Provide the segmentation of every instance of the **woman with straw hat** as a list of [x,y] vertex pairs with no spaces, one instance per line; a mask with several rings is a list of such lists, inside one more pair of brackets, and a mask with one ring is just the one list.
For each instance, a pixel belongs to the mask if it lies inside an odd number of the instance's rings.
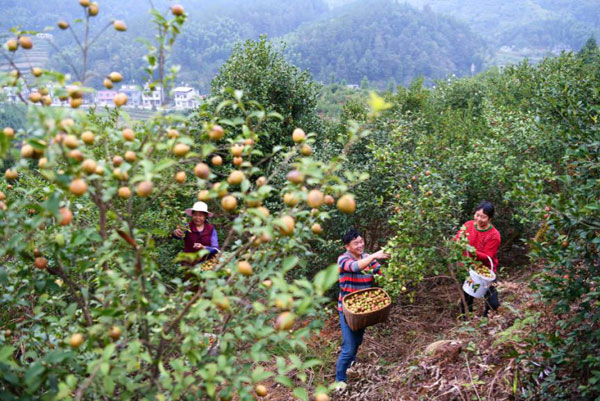
[[187,224],[185,231],[178,227],[173,232],[174,237],[184,240],[184,247],[183,252],[188,253],[194,253],[202,250],[206,250],[210,253],[190,264],[193,265],[202,261],[210,258],[219,252],[219,246],[217,232],[214,226],[207,221],[208,218],[213,216],[213,213],[209,212],[206,203],[199,201],[194,203],[193,207],[185,210],[186,214],[192,218]]

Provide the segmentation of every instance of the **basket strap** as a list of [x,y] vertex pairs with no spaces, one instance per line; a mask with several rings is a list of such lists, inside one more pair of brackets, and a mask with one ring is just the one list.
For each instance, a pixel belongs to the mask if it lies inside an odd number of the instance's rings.
[[492,258],[489,256],[487,256],[490,263],[490,269],[493,273],[494,265]]

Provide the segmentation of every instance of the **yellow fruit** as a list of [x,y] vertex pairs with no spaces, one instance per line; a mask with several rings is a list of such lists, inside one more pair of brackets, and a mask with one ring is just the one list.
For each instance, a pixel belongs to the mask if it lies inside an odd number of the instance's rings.
[[296,184],[300,184],[304,182],[304,174],[297,170],[291,170],[293,171],[288,172],[286,176],[286,179],[291,182]]
[[99,7],[97,3],[95,2],[93,3],[91,3],[88,8],[88,12],[90,16],[96,16],[99,12]]
[[176,173],[175,178],[176,182],[180,183],[184,183],[185,182],[187,177],[185,171],[180,171]]
[[69,23],[65,21],[60,21],[57,23],[58,27],[62,30],[65,30],[69,28]]
[[75,150],[71,150],[68,154],[68,157],[73,159],[79,162],[83,161],[84,157],[83,153],[79,150],[77,149],[73,149]]
[[120,337],[122,333],[122,330],[117,326],[112,326],[109,331],[108,335],[115,341],[117,341]]
[[235,144],[231,146],[230,150],[231,154],[235,157],[241,157],[244,149],[244,146],[239,144]]
[[182,5],[176,4],[171,7],[171,11],[173,15],[178,16],[180,16],[184,14],[184,9]]
[[324,200],[324,196],[322,192],[320,190],[314,189],[309,192],[307,196],[307,201],[308,205],[312,208],[318,208],[323,204]]
[[256,394],[260,397],[262,397],[266,396],[268,392],[266,387],[263,385],[262,384],[258,384],[257,386],[256,384],[255,390]]
[[13,138],[15,133],[13,128],[9,127],[5,127],[3,130],[3,132],[6,137]]
[[300,128],[295,128],[292,134],[292,138],[294,142],[298,143],[302,142],[306,139],[306,135],[304,131]]
[[117,155],[113,157],[112,162],[115,167],[119,167],[123,162],[123,158],[121,156]]
[[330,195],[326,195],[324,198],[324,203],[329,206],[333,205],[335,203],[335,199]]
[[73,214],[70,210],[70,209],[66,207],[59,208],[59,212],[61,216],[59,222],[60,225],[63,226],[69,225],[73,218]]
[[33,67],[31,70],[32,75],[35,75],[33,76],[38,77],[42,75],[43,74],[43,70],[41,68],[37,67]]
[[260,206],[256,209],[266,218],[270,216],[270,212],[269,209],[263,206]]
[[80,107],[83,103],[83,99],[81,98],[71,98],[69,101],[71,109],[72,108],[76,108]]
[[86,159],[82,164],[82,168],[87,174],[91,174],[95,173],[95,172],[97,165],[95,161],[91,159]]
[[200,190],[197,195],[197,199],[200,201],[206,201],[210,199],[209,191],[207,190]]
[[349,214],[353,213],[356,209],[356,203],[353,196],[349,194],[344,194],[337,202],[337,207],[340,211],[344,213]]
[[293,326],[295,317],[293,313],[289,312],[285,311],[287,312],[282,312],[277,318],[276,320],[275,327],[277,330],[288,330],[292,328]]
[[101,166],[97,166],[95,172],[95,174],[99,175],[103,175],[104,173],[104,168]]
[[135,137],[135,135],[134,131],[129,128],[127,128],[122,131],[122,137],[127,141],[134,141]]
[[69,186],[69,189],[71,193],[77,196],[81,196],[87,192],[88,186],[85,180],[79,178],[72,181]]
[[137,156],[136,153],[130,150],[127,150],[125,154],[125,159],[127,162],[132,163],[136,161],[137,160]]
[[242,182],[245,178],[245,176],[243,172],[238,170],[233,170],[230,174],[227,181],[231,185],[238,185],[242,183]]
[[214,166],[221,166],[223,162],[222,156],[216,155],[212,157],[211,162]]
[[264,280],[261,284],[267,288],[270,288],[272,285],[272,281],[268,279]]
[[118,196],[123,199],[127,199],[131,197],[131,190],[127,187],[120,187],[118,190]]
[[210,175],[210,168],[207,164],[203,163],[197,163],[195,167],[194,168],[194,174],[198,177],[204,179],[208,179]]
[[42,97],[41,93],[37,92],[31,92],[29,96],[29,100],[34,103],[37,103],[41,101]]
[[224,136],[224,129],[219,125],[213,125],[210,130],[209,132],[209,136],[211,140],[215,140],[216,141],[222,139]]
[[235,157],[234,156],[233,163],[235,166],[239,166],[242,165],[243,161],[243,158],[241,157]]
[[245,276],[249,276],[252,275],[252,266],[246,261],[241,261],[239,262],[238,263],[238,270],[241,274]]
[[267,178],[264,176],[260,176],[256,181],[257,188],[262,186],[267,182]]
[[115,20],[113,23],[115,30],[122,32],[127,30],[127,27],[124,21],[119,20]]
[[291,192],[289,193],[285,193],[283,199],[285,204],[291,207],[293,207],[297,205],[299,201],[297,197],[292,193]]
[[305,156],[310,156],[312,152],[312,150],[311,146],[307,144],[303,144],[301,148],[301,154]]
[[79,4],[84,7],[88,7],[91,3],[90,0],[79,0]]
[[315,234],[317,235],[321,234],[323,230],[320,224],[318,223],[314,223],[311,227],[311,231]]
[[4,192],[0,191],[0,201],[2,201],[6,199],[6,196]]
[[8,180],[13,180],[17,178],[18,176],[18,172],[14,170],[10,169],[7,169],[5,172],[5,178],[10,179]]
[[315,401],[330,401],[330,397],[327,394],[323,393],[317,393],[315,397]]
[[111,89],[114,87],[113,81],[108,78],[105,78],[103,81],[103,85],[105,88],[110,90]]
[[50,106],[52,103],[52,98],[49,96],[43,96],[42,99],[42,103],[46,106]]
[[79,333],[76,333],[72,335],[69,340],[69,345],[73,348],[78,348],[82,345],[84,341],[84,337],[83,335]]
[[174,129],[168,129],[167,132],[167,138],[170,139],[178,138],[180,135],[178,131]]
[[222,198],[223,197],[228,194],[227,189],[227,187],[225,186],[221,187],[221,183],[220,182],[216,182],[218,183],[213,184],[213,190],[216,191],[218,196]]
[[33,43],[30,37],[26,36],[21,36],[18,41],[19,45],[24,49],[30,49],[33,47]]
[[128,176],[127,172],[123,172],[120,168],[115,168],[113,171],[113,175],[116,179],[124,181],[128,180]]
[[293,234],[295,227],[295,222],[294,218],[288,215],[284,215],[279,219],[279,223],[278,227],[282,235],[288,236]]
[[17,40],[13,39],[9,39],[6,43],[7,49],[12,52],[16,51],[18,48],[18,44]]
[[128,100],[128,98],[126,94],[122,93],[117,93],[113,99],[115,106],[120,107],[126,104]]
[[64,137],[63,142],[64,145],[71,149],[74,149],[78,147],[79,146],[79,142],[76,136],[72,135],[68,135]]
[[230,212],[236,209],[237,205],[237,200],[234,196],[230,195],[229,195],[222,197],[221,204],[222,208],[227,211]]
[[121,82],[123,78],[122,76],[123,75],[118,72],[112,72],[108,75],[108,79],[112,82],[116,82],[115,83]]
[[22,157],[25,158],[30,158],[32,157],[34,153],[34,149],[32,145],[26,144],[27,145],[23,145],[20,152]]
[[141,197],[146,197],[150,195],[153,189],[153,185],[151,181],[142,181],[137,185],[136,190],[138,196]]
[[46,269],[48,262],[48,261],[45,257],[39,256],[35,258],[34,262],[34,266],[39,269],[41,270]]
[[230,309],[230,304],[229,300],[226,296],[222,296],[213,300],[213,301],[218,308],[226,311]]
[[173,153],[178,157],[182,157],[186,155],[190,150],[190,148],[187,144],[179,143],[180,144],[176,144],[173,150]]

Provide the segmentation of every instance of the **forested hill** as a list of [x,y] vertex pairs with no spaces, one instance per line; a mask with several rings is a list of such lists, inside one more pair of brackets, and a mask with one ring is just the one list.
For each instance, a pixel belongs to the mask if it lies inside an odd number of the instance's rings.
[[448,74],[465,75],[470,73],[472,63],[478,72],[484,60],[485,45],[482,39],[473,34],[466,25],[431,11],[420,11],[408,5],[391,0],[370,0],[355,3],[336,9],[331,18],[304,26],[284,38],[288,46],[288,54],[291,61],[302,68],[307,68],[316,78],[325,82],[342,79],[356,84],[364,77],[381,85],[393,81],[400,84],[407,84],[417,77],[424,76],[431,79],[442,78]]
[[[600,37],[600,8],[595,0],[570,1],[564,0],[491,0],[483,2],[470,0],[180,0],[189,16],[178,42],[174,45],[171,63],[181,65],[180,80],[207,92],[219,67],[228,59],[234,44],[266,34],[270,40],[289,42],[287,54],[293,63],[312,72],[317,80],[358,84],[365,78],[381,87],[388,87],[392,84],[406,84],[416,77],[423,76],[429,81],[452,74],[463,76],[470,73],[472,63],[476,73],[493,65],[520,61],[525,56],[535,61],[553,51],[564,49],[578,50],[592,33]],[[147,30],[151,17],[148,13],[151,2],[157,9],[166,11],[172,1],[164,0],[100,0],[99,27],[115,18],[126,20],[129,30],[123,35],[110,30],[89,52],[88,67],[100,77],[90,85],[100,88],[102,75],[114,70],[121,71],[128,81],[140,82],[144,79],[143,60],[146,49],[136,38],[152,39]],[[26,29],[43,30],[49,26],[57,47],[67,54],[77,52],[77,46],[68,32],[58,31],[55,24],[60,19],[70,21],[76,30],[82,31],[81,23],[73,23],[84,16],[77,0],[0,0],[0,29],[6,33],[11,26],[19,25]],[[58,53],[51,51],[45,67],[66,72],[64,60]]]

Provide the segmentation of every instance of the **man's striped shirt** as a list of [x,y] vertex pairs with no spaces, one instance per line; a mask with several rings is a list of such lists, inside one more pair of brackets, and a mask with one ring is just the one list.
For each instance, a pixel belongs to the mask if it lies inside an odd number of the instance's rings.
[[[355,291],[372,287],[374,281],[373,276],[375,274],[381,275],[381,265],[375,260],[366,268],[361,271],[356,260],[349,252],[346,252],[338,257],[339,279],[339,286],[340,290],[338,300],[338,310],[342,312],[342,299],[345,295]],[[369,255],[365,253],[359,258],[362,259],[369,256]]]

